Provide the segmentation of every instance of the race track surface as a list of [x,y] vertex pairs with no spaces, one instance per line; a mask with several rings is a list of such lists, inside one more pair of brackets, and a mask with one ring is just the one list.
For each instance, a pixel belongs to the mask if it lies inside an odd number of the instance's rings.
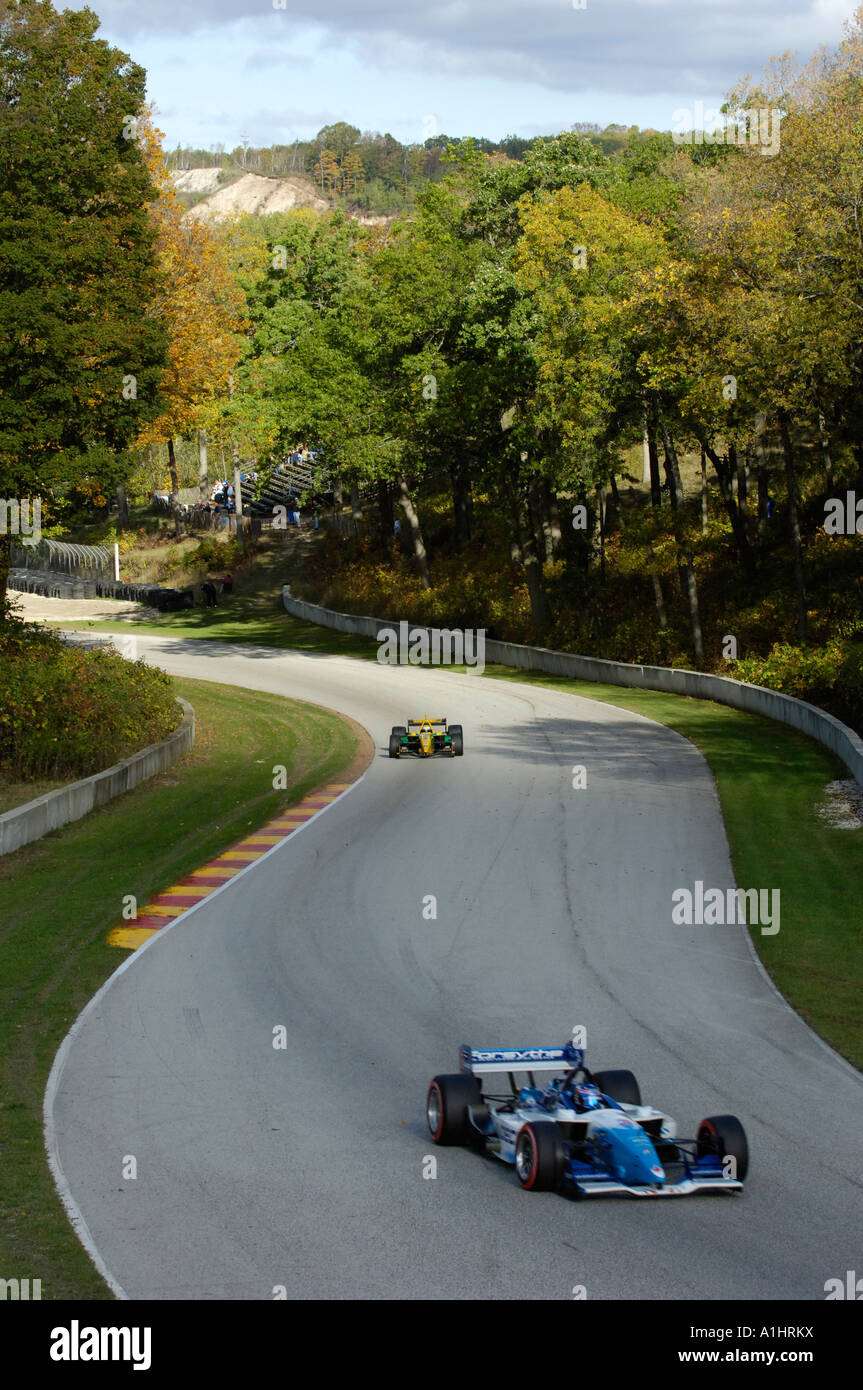
[[[137,637],[140,652],[172,673],[274,691],[346,712],[370,730],[379,751],[363,780],[335,806],[136,955],[86,1014],[66,1053],[53,1098],[58,1163],[99,1254],[129,1299],[271,1299],[278,1285],[293,1299],[569,1299],[580,1284],[590,1299],[824,1299],[824,1281],[859,1267],[863,1090],[860,1076],[820,1043],[774,992],[756,963],[744,928],[672,926],[671,894],[678,886],[734,884],[713,780],[697,750],[678,735],[635,714],[565,694],[449,673],[198,641]],[[433,1148],[424,1123],[425,1091],[432,1074],[458,1070],[458,1046],[560,1044],[577,1024],[587,1028],[587,1064],[635,1071],[645,1100],[668,1110],[690,1135],[703,1115],[736,1112],[749,1133],[752,1166],[744,1194],[650,1201],[622,1197],[582,1201],[521,1191],[510,1168],[467,1151]],[[385,752],[390,725],[425,712],[464,724],[465,758],[390,761]],[[587,767],[587,789],[571,787],[576,763]],[[137,1158],[137,1179],[120,1176],[125,1155]],[[437,897],[436,921],[422,916],[426,894]],[[287,1028],[287,1049],[271,1045],[278,1024]],[[130,893],[134,891],[135,847],[129,846]],[[438,1176],[422,1176],[432,1153]]]

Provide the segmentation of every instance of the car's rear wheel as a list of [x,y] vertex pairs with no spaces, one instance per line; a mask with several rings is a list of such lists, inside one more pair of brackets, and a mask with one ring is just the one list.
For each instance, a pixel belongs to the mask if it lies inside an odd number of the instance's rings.
[[462,726],[458,725],[451,725],[449,728],[452,752],[453,756],[463,756],[463,733]]
[[404,737],[407,735],[407,731],[406,727],[402,726],[393,726],[392,730],[392,734],[400,737]]
[[439,1145],[456,1145],[466,1143],[473,1133],[467,1113],[468,1105],[479,1107],[483,1104],[480,1085],[472,1075],[466,1074],[437,1075],[430,1084],[427,1096],[427,1122],[433,1141]]
[[515,1168],[517,1177],[523,1189],[531,1191],[558,1190],[562,1184],[565,1154],[560,1133],[556,1125],[550,1121],[533,1121],[524,1125],[517,1137],[515,1149]]
[[734,1115],[720,1115],[706,1118],[699,1124],[696,1154],[698,1159],[714,1153],[724,1165],[727,1158],[733,1159],[733,1167],[728,1176],[743,1181],[747,1175],[749,1162],[748,1143],[745,1132],[739,1120]]
[[594,1082],[604,1094],[621,1104],[642,1105],[641,1095],[638,1083],[633,1073],[628,1070],[609,1070],[595,1073],[593,1077]]
[[397,733],[393,732],[390,736],[389,741],[389,758],[398,758],[400,755],[401,745],[401,741]]

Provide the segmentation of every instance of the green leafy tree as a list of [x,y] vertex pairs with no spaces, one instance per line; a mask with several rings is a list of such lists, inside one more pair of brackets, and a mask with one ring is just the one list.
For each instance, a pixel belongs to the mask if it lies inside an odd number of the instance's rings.
[[[47,0],[8,0],[0,9],[0,246],[0,495],[8,499],[44,496],[75,481],[85,451],[101,444],[122,451],[156,410],[157,390],[166,358],[166,328],[146,313],[156,288],[154,233],[147,210],[155,191],[135,135],[135,118],[144,103],[145,72],[125,55],[94,36],[99,20],[91,10],[57,12]],[[8,577],[9,536],[0,536],[0,613]]]

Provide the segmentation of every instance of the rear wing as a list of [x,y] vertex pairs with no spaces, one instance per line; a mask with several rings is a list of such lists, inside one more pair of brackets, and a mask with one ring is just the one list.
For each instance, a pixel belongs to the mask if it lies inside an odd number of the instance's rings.
[[421,727],[424,725],[441,726],[446,729],[446,718],[439,718],[425,717],[420,719],[407,719],[407,727]]
[[585,1051],[569,1043],[559,1047],[539,1047],[488,1049],[474,1048],[464,1045],[459,1049],[460,1070],[473,1074],[496,1073],[560,1073],[583,1065]]

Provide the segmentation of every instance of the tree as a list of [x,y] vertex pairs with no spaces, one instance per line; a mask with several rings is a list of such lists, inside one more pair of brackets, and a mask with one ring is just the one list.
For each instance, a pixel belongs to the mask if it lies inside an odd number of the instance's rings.
[[336,154],[331,150],[326,148],[321,151],[320,156],[314,167],[315,180],[320,184],[322,191],[332,194],[338,190],[340,186],[342,175]]
[[[94,37],[99,21],[91,10],[57,12],[47,0],[7,0],[0,11],[0,258],[3,269],[3,293],[0,297],[0,496],[23,498],[45,495],[74,481],[86,450],[102,445],[120,452],[155,412],[155,398],[166,355],[166,327],[146,312],[157,285],[154,231],[147,213],[155,191],[133,127],[144,100],[145,72],[124,54]],[[9,536],[0,535],[0,621],[4,607],[9,558]]]
[[343,157],[342,164],[344,191],[359,194],[363,191],[365,181],[365,174],[362,157],[357,151],[350,151]]
[[323,127],[314,139],[319,150],[327,149],[332,152],[337,161],[342,161],[344,157],[360,139],[360,130],[344,121]]
[[186,218],[166,170],[160,142],[161,136],[145,118],[138,123],[142,147],[160,197],[152,206],[160,277],[159,288],[147,311],[165,327],[169,336],[168,361],[159,396],[159,413],[141,432],[139,444],[163,442],[167,447],[175,521],[179,530],[178,483],[174,450],[174,437],[207,427],[217,413],[243,346],[238,333],[243,324],[244,300],[240,286],[234,281],[222,241],[203,219]]

